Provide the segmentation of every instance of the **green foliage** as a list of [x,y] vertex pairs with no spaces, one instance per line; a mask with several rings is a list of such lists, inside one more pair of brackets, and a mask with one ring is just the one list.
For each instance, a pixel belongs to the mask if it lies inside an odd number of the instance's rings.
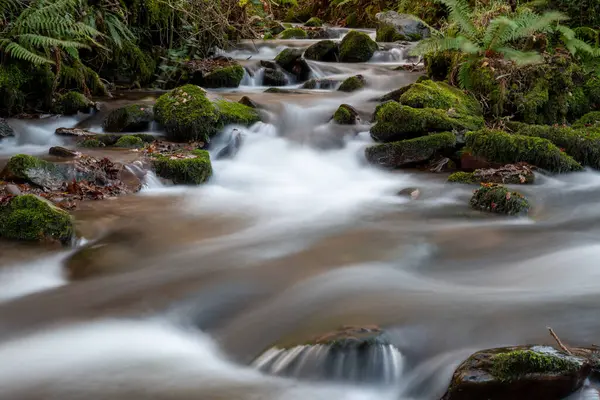
[[342,40],[340,47],[340,61],[345,62],[368,62],[378,48],[377,43],[372,40],[367,34],[356,31],[350,31]]
[[522,377],[528,374],[545,373],[557,373],[561,374],[572,373],[578,370],[580,366],[576,361],[570,360],[562,356],[537,352],[532,350],[516,350],[510,352],[498,354],[492,357],[492,367],[491,372],[493,376],[503,381],[511,381]]
[[82,94],[77,92],[71,91],[59,96],[55,104],[54,109],[56,113],[67,115],[73,115],[79,112],[89,112],[90,109],[94,104]]
[[573,127],[575,128],[594,127],[598,127],[600,124],[600,111],[594,111],[584,115],[574,123],[573,122]]
[[115,144],[116,147],[129,148],[140,148],[144,146],[144,142],[141,138],[130,135],[123,135],[125,136],[120,137],[116,143]]
[[357,75],[348,78],[343,81],[338,90],[344,92],[353,92],[364,88],[366,84],[366,79],[361,75]]
[[[480,188],[475,191],[470,201],[471,207],[478,210],[501,214],[514,215],[527,214],[530,207],[528,200],[524,196],[517,192],[511,192],[503,186],[495,184],[482,184]],[[504,361],[498,359],[499,365],[503,365]]]
[[191,155],[171,156],[159,155],[154,158],[152,163],[157,175],[163,178],[172,180],[174,184],[193,185],[202,184],[208,180],[212,174],[212,168],[209,153],[202,150],[197,150]]

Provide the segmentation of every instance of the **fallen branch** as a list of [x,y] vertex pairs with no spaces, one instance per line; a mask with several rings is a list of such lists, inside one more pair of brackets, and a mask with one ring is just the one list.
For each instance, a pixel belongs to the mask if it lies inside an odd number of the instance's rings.
[[556,334],[551,327],[548,327],[548,329],[551,335],[555,340],[560,348],[566,353],[571,356],[573,355],[571,351],[564,345]]

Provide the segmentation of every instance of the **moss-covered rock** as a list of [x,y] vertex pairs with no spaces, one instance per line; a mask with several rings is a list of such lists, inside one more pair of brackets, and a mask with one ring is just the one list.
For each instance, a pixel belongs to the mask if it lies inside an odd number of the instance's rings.
[[482,111],[479,102],[471,96],[443,82],[437,82],[430,80],[426,80],[412,84],[400,95],[398,100],[401,104],[416,108],[435,108],[447,110],[452,109],[460,114],[471,115],[481,115]]
[[301,28],[296,27],[294,28],[287,28],[277,36],[281,39],[306,39],[307,35],[306,31]]
[[19,154],[10,158],[4,169],[0,173],[0,179],[18,182],[27,182],[42,187],[46,187],[52,189],[59,189],[65,178],[62,171],[54,164],[30,155]]
[[474,174],[469,172],[455,172],[448,177],[447,181],[451,183],[472,184],[478,183],[478,182],[474,176]]
[[333,115],[333,119],[336,123],[344,125],[349,125],[356,124],[358,116],[358,113],[355,108],[347,104],[341,104]]
[[105,147],[106,145],[102,142],[96,138],[87,138],[77,144],[79,147],[88,148],[96,148]]
[[454,148],[456,145],[456,138],[454,134],[450,132],[445,132],[425,136],[417,138],[382,144],[368,147],[365,151],[366,158],[372,164],[388,168],[396,168],[409,166],[427,161],[433,158],[437,153]]
[[209,153],[203,150],[196,150],[191,154],[183,157],[159,155],[153,158],[152,163],[156,173],[160,177],[171,180],[176,184],[190,185],[194,184],[197,185],[206,182],[212,174],[212,168]]
[[430,28],[420,20],[409,14],[400,14],[395,11],[386,11],[376,14],[376,19],[378,20],[377,37],[378,37],[377,42],[381,36],[383,42],[384,41],[409,40],[416,41],[420,40],[430,35]]
[[285,75],[282,71],[275,69],[271,69],[267,68],[264,72],[262,85],[267,86],[284,86],[288,83]]
[[9,199],[0,205],[0,237],[13,240],[34,241],[45,241],[58,242],[69,245],[74,235],[73,221],[68,213],[58,208],[48,201],[40,197],[33,195],[20,195]]
[[105,131],[112,132],[133,132],[147,130],[154,118],[152,106],[137,104],[134,104],[116,109],[110,112],[104,121],[103,126]]
[[65,115],[73,115],[79,112],[88,113],[94,105],[94,103],[82,94],[77,92],[70,91],[58,97],[54,105],[54,112]]
[[405,41],[410,39],[403,34],[398,32],[392,25],[386,24],[380,24],[377,29],[376,34],[376,42],[388,42]]
[[121,137],[120,137],[116,143],[115,142],[115,147],[130,148],[139,148],[144,146],[144,142],[141,138],[130,135],[125,135]]
[[199,87],[194,85],[186,85],[175,89],[159,97],[154,107],[154,112],[156,120],[165,127],[166,135],[169,140],[178,141],[182,142],[199,140],[208,142],[212,136],[217,133],[219,122],[219,114],[216,108],[206,96],[206,92]]
[[275,58],[275,62],[283,69],[296,77],[298,81],[305,81],[309,79],[311,71],[306,61],[302,57],[303,53],[302,49],[288,48],[278,54]]
[[583,168],[580,164],[549,141],[543,138],[512,134],[500,131],[483,129],[479,131],[468,133],[466,137],[466,146],[477,156],[483,157],[489,161],[501,163],[507,163],[526,162],[552,172],[562,173],[563,172],[578,171]]
[[600,128],[600,111],[594,111],[588,113],[584,115],[579,119],[572,125],[575,128],[596,127]]
[[202,77],[202,86],[209,88],[233,88],[238,87],[244,76],[244,68],[238,64],[230,65],[216,68]]
[[538,352],[531,350],[515,350],[505,353],[498,354],[492,357],[492,367],[491,371],[495,378],[505,381],[511,381],[528,374],[545,373],[576,372],[582,364],[580,362],[551,354]]
[[317,17],[311,17],[304,25],[308,27],[319,27],[323,25],[323,23],[321,19]]
[[305,82],[302,87],[304,89],[324,89],[328,90],[331,89],[335,89],[341,82],[335,79],[319,78],[321,79],[311,79]]
[[527,214],[530,207],[528,200],[524,196],[517,192],[511,192],[503,186],[495,184],[482,184],[480,188],[475,191],[470,201],[471,208],[478,210],[501,214],[512,215],[518,215]]
[[445,51],[441,52],[430,53],[424,57],[424,63],[426,68],[427,76],[438,81],[443,81],[447,79],[458,58],[458,53],[449,51]]
[[535,180],[535,175],[532,168],[527,163],[520,163],[516,164],[510,164],[497,168],[476,169],[474,172],[457,172],[449,176],[448,182],[461,183],[485,183],[508,184],[532,184]]
[[366,80],[363,75],[357,75],[348,78],[344,80],[338,89],[339,91],[348,92],[353,92],[364,88],[366,84]]
[[260,121],[259,113],[254,109],[238,102],[233,102],[225,100],[218,100],[214,102],[219,116],[219,126],[222,126],[230,124],[235,124],[249,126]]
[[378,48],[377,43],[370,38],[367,34],[356,31],[350,31],[343,39],[340,46],[340,61],[345,62],[366,62],[370,60]]
[[312,45],[305,50],[304,57],[307,59],[318,61],[327,62],[337,62],[339,59],[339,44],[331,40],[322,40]]
[[371,135],[374,140],[382,142],[389,142],[413,138],[424,135],[431,132],[437,132],[459,130],[459,131],[480,129],[484,124],[483,118],[479,117],[458,114],[454,112],[446,111],[439,109],[426,108],[418,109],[401,105],[395,102],[387,102],[376,109],[375,118],[376,124],[371,129]]

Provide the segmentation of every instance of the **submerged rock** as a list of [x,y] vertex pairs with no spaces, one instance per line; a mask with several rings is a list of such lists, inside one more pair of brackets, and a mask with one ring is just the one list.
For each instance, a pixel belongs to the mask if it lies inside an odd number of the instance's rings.
[[243,96],[239,101],[239,103],[248,107],[255,109],[259,108],[258,104],[251,99],[247,96]]
[[85,113],[89,113],[91,109],[95,106],[95,103],[90,100],[82,94],[77,92],[71,91],[59,96],[54,105],[54,112],[59,114],[68,115],[73,115],[79,112]]
[[216,157],[217,160],[224,159],[233,158],[238,152],[242,144],[243,140],[242,134],[238,130],[234,129],[232,133],[231,138],[224,148],[219,151]]
[[150,125],[154,118],[152,106],[140,104],[134,104],[116,109],[110,112],[104,121],[103,126],[105,131],[110,132],[131,132],[144,131],[149,129]]
[[325,62],[337,62],[339,59],[339,44],[331,40],[322,40],[312,45],[305,50],[304,56],[306,59]]
[[378,46],[367,34],[356,31],[350,31],[343,39],[340,45],[340,62],[365,62],[369,61],[377,50]]
[[590,373],[591,367],[585,360],[560,353],[550,347],[542,346],[520,346],[479,351],[471,356],[458,367],[453,376],[449,388],[441,400],[561,400],[580,388]]
[[4,118],[0,118],[0,139],[12,136],[14,136],[14,131],[12,128]]
[[333,120],[337,123],[343,125],[351,125],[356,124],[359,119],[358,115],[358,111],[353,107],[347,104],[342,104],[336,111],[333,116]]
[[347,92],[351,92],[359,90],[364,88],[366,84],[366,80],[363,75],[357,75],[348,78],[344,80],[338,89],[340,91]]
[[287,48],[277,55],[274,61],[283,69],[296,77],[298,81],[305,81],[309,79],[311,71],[306,61],[302,58],[303,52],[301,49]]
[[432,158],[441,151],[452,149],[456,144],[456,138],[454,134],[450,132],[444,132],[407,140],[381,144],[368,147],[365,151],[365,155],[368,161],[372,164],[381,166],[387,168],[396,168],[409,166],[427,161]]
[[41,197],[29,194],[7,198],[0,200],[0,237],[13,240],[34,241],[42,241],[59,242],[66,245],[70,243],[74,235],[74,231],[73,222],[69,214],[65,211],[60,209]]
[[394,11],[379,12],[375,17],[378,21],[377,36],[377,41],[390,42],[406,40],[411,41],[417,41],[430,36],[430,29],[421,21],[409,14],[400,14]]
[[152,158],[152,163],[157,176],[171,180],[174,184],[193,185],[197,185],[206,182],[212,174],[212,169],[210,157],[208,152],[204,150],[195,150],[188,154],[181,153],[168,155],[158,155]]
[[488,183],[482,185],[474,193],[470,201],[471,207],[477,210],[490,212],[499,214],[514,215],[527,214],[530,207],[528,200],[524,196],[517,192],[511,192],[506,188],[500,185]]

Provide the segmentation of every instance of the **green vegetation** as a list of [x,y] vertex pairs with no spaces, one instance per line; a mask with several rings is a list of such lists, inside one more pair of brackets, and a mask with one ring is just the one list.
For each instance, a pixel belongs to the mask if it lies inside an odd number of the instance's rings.
[[202,184],[208,180],[212,174],[212,168],[209,153],[203,150],[196,150],[190,155],[176,155],[172,156],[158,155],[153,160],[153,166],[157,175],[163,178],[172,180],[174,184],[193,185]]
[[444,132],[420,137],[413,139],[381,144],[368,147],[365,151],[366,158],[370,163],[388,168],[397,168],[411,165],[429,160],[440,151],[453,149],[456,145],[456,138],[454,134],[450,132]]
[[239,64],[218,68],[202,77],[202,85],[207,88],[218,88],[225,87],[229,88],[238,87],[244,75],[244,68],[240,65]]
[[361,75],[357,75],[348,78],[344,80],[338,89],[340,91],[347,92],[351,92],[359,90],[364,88],[366,84],[365,78]]
[[104,130],[110,132],[134,132],[148,129],[150,124],[154,118],[152,106],[140,104],[134,104],[116,109],[110,112],[104,121],[103,126]]
[[463,172],[455,172],[448,177],[447,181],[451,183],[473,184],[478,183],[478,180],[475,178],[473,173]]
[[36,181],[32,181],[32,177],[37,175],[36,171],[45,171],[50,175],[57,172],[57,167],[51,163],[33,156],[22,154],[17,154],[19,155],[12,156],[0,174],[0,178],[15,181],[27,181],[36,184]]
[[340,45],[340,61],[345,62],[368,62],[378,48],[377,43],[372,40],[367,34],[355,31],[350,31],[343,39]]
[[304,39],[308,36],[307,35],[306,31],[301,28],[287,28],[277,36],[281,39]]
[[323,23],[321,19],[317,17],[311,17],[305,24],[305,26],[310,27],[319,27],[323,25]]
[[516,215],[527,214],[530,207],[528,200],[524,196],[517,192],[511,192],[503,186],[495,184],[482,184],[480,188],[475,191],[470,201],[471,207],[478,210],[501,214],[512,215]]
[[105,147],[106,145],[102,142],[99,140],[95,138],[88,138],[78,143],[79,148],[80,147],[87,148],[96,148]]
[[388,42],[405,41],[409,39],[403,34],[397,32],[393,26],[385,24],[381,24],[377,29],[376,34],[376,42]]
[[579,119],[572,125],[575,128],[596,127],[600,127],[600,111],[594,111],[584,115]]
[[130,148],[139,148],[144,146],[144,143],[142,139],[134,136],[128,135],[123,135],[125,136],[121,136],[115,144],[115,147]]
[[215,104],[219,118],[219,126],[230,124],[235,124],[249,126],[260,121],[260,116],[256,110],[241,103],[224,100],[218,100],[213,104]]
[[341,104],[338,108],[334,114],[333,119],[336,123],[344,125],[351,125],[356,123],[357,113],[352,107],[346,104]]
[[93,105],[93,102],[80,93],[71,91],[63,95],[59,96],[57,100],[54,108],[54,112],[61,114],[68,115],[72,115],[76,114],[80,112],[88,113]]
[[493,376],[503,381],[508,381],[518,379],[528,374],[543,373],[553,373],[562,374],[575,372],[580,368],[579,364],[562,356],[544,353],[540,353],[532,350],[517,350],[498,354],[492,357],[492,367],[491,372]]

